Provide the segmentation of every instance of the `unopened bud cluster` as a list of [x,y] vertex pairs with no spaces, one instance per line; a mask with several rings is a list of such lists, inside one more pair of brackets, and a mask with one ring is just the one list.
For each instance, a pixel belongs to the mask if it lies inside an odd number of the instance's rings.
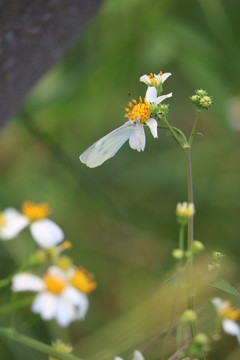
[[206,110],[210,109],[213,103],[212,99],[208,94],[206,90],[201,89],[196,91],[194,95],[190,97],[190,99],[199,111],[200,110]]
[[199,254],[206,249],[203,243],[198,240],[194,240],[190,249],[184,252],[184,251],[178,248],[179,249],[174,249],[172,253],[174,259],[177,260],[181,260],[185,257],[187,259],[191,259],[195,256]]
[[155,114],[159,116],[162,120],[164,120],[168,118],[169,105],[165,104],[157,104],[153,102],[151,102],[149,107],[151,112],[151,114]]
[[[52,347],[61,353],[68,354],[70,354],[73,350],[72,346],[69,345],[64,343],[60,340],[59,339],[57,340],[56,341],[52,343]],[[49,360],[58,360],[57,358],[51,356],[50,355]]]
[[214,269],[219,270],[220,270],[221,266],[221,263],[224,257],[224,255],[220,252],[214,251],[212,254],[212,264],[209,264],[208,266],[208,270],[210,271]]

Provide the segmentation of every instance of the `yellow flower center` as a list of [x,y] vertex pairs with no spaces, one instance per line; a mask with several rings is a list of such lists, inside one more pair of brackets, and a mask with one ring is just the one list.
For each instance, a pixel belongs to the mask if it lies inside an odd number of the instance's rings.
[[47,203],[36,204],[35,202],[27,201],[25,201],[22,206],[22,210],[23,214],[29,218],[31,220],[37,220],[45,218],[49,215],[51,211],[50,210]]
[[144,123],[147,119],[149,119],[151,112],[149,107],[150,103],[148,100],[147,102],[145,98],[143,103],[141,96],[140,98],[139,96],[139,102],[138,104],[136,100],[132,100],[132,102],[129,102],[129,105],[130,109],[128,108],[125,109],[127,113],[125,116],[126,117],[131,121],[133,121],[136,119],[138,119],[140,123]]
[[[150,85],[155,86],[159,85],[159,83],[157,83],[157,81],[153,73],[150,73],[148,76],[150,81]],[[159,75],[162,76],[162,71],[160,71]]]
[[155,76],[154,77],[153,73],[150,73],[148,76],[150,80],[150,84],[154,86],[158,85],[157,84],[157,82]]
[[240,316],[240,309],[236,309],[238,310],[231,308],[233,307],[229,307],[223,311],[223,317],[225,317],[229,319],[235,321],[233,320],[237,320]]
[[5,221],[4,217],[2,213],[0,213],[0,228],[4,226],[6,223],[6,219]]
[[66,282],[62,279],[58,277],[51,274],[46,274],[44,278],[45,286],[48,291],[53,293],[55,294],[59,294],[62,292],[66,285]]
[[97,285],[95,281],[93,280],[95,275],[87,273],[86,270],[82,269],[77,269],[79,270],[76,270],[71,280],[72,285],[78,289],[80,291],[84,293],[89,293],[95,289]]

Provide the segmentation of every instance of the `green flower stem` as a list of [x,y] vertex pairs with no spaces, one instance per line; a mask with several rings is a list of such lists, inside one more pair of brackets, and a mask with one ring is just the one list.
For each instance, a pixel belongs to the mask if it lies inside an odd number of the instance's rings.
[[191,147],[196,129],[199,117],[200,112],[201,111],[197,110],[195,119],[193,125],[189,138],[188,142],[189,146],[190,147]]
[[[193,190],[192,171],[191,160],[190,149],[189,147],[185,147],[184,150],[186,160],[187,170],[187,174],[188,192],[188,203],[193,203]],[[193,216],[192,216],[188,224],[188,250],[189,250],[193,242],[193,229],[194,225],[193,220]]]
[[159,116],[158,115],[158,119],[163,121],[165,123],[166,127],[171,133],[173,137],[180,147],[182,148],[182,144],[177,135],[173,129],[173,128],[169,123],[166,118],[162,118]]
[[33,349],[43,353],[54,357],[60,360],[83,360],[79,358],[74,356],[75,355],[68,354],[61,352],[50,346],[26,336],[19,333],[15,330],[10,328],[6,328],[0,327],[0,336],[19,343]]
[[184,253],[185,248],[184,243],[184,237],[185,229],[185,225],[180,224],[182,225],[180,225],[179,234],[179,247]]
[[6,305],[1,306],[0,309],[0,316],[4,316],[9,314],[16,310],[29,305],[31,304],[33,300],[33,296],[17,300]]

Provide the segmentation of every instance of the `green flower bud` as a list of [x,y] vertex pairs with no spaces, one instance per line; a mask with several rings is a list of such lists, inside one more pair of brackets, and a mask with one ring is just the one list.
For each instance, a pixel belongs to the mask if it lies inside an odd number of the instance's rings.
[[196,107],[198,111],[203,110],[207,110],[212,106],[213,102],[211,97],[207,95],[209,94],[206,92],[208,91],[201,89],[198,90],[197,89],[194,95],[190,97],[190,99]]
[[151,112],[151,114],[158,114],[159,112],[159,108],[158,104],[157,104],[153,102],[154,103],[150,103],[149,108]]
[[194,323],[196,321],[197,317],[197,315],[195,311],[191,310],[186,310],[182,316],[181,318],[181,322],[185,325],[187,324]]
[[201,333],[197,334],[194,338],[194,343],[200,346],[208,345],[209,343],[209,339],[207,335],[203,333]]
[[[52,347],[54,348],[60,352],[67,354],[70,354],[73,350],[72,346],[69,345],[64,343],[60,340],[55,340],[57,341],[52,343]],[[55,358],[50,356],[49,359],[50,360],[59,360]]]
[[221,252],[214,251],[212,254],[213,261],[219,263],[223,260],[224,256]]
[[208,95],[207,91],[202,89],[198,89],[200,90],[196,90],[196,95],[200,97]]
[[203,109],[209,109],[212,105],[212,101],[211,97],[207,96],[203,96],[200,100],[200,104]]
[[174,259],[179,260],[181,260],[184,256],[184,252],[180,249],[174,249],[172,253],[172,254],[174,258]]
[[196,95],[192,95],[194,96],[190,97],[190,100],[195,104],[197,104],[199,102],[200,98],[200,97]]
[[193,254],[198,254],[204,250],[205,248],[202,242],[198,241],[199,240],[194,240],[192,246],[192,250]]
[[159,104],[158,107],[158,115],[160,115],[160,118],[163,119],[167,119],[168,115],[169,107],[169,105],[165,104]]

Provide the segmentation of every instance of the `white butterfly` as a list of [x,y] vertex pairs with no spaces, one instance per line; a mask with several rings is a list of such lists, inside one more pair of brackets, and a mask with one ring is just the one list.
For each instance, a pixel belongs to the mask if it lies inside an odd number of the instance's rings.
[[131,136],[136,130],[137,125],[140,125],[136,122],[128,122],[116,129],[97,141],[86,150],[80,155],[80,161],[88,166],[88,167],[93,168],[99,166],[104,162],[115,155],[116,153],[121,147]]
[[[152,134],[154,138],[158,138],[157,130],[158,122],[153,118],[148,118],[143,120],[144,115],[137,118],[128,121],[123,125],[108,134],[96,142],[92,145],[80,155],[80,161],[88,166],[88,167],[93,168],[99,166],[104,162],[115,155],[116,153],[129,138],[129,144],[132,149],[139,151],[143,151],[145,147],[146,137],[145,139],[144,124],[145,124],[149,127]],[[167,98],[171,97],[172,93],[165,95],[157,97],[157,89],[154,87],[148,87],[145,98],[145,101],[158,104]]]

